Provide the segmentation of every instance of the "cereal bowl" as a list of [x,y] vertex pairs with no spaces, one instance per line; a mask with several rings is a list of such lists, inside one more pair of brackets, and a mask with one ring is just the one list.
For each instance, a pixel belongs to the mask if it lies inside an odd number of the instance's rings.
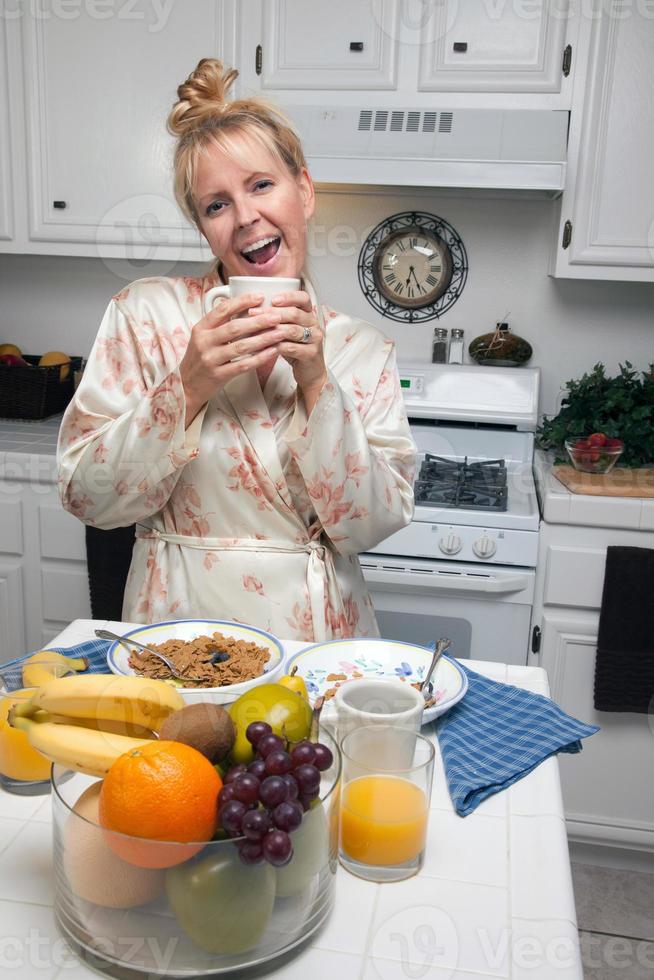
[[[280,640],[265,631],[236,622],[216,620],[178,620],[154,624],[139,626],[122,635],[127,638],[131,638],[147,646],[173,640],[188,642],[205,635],[212,636],[216,631],[226,637],[253,643],[269,651],[269,658],[261,675],[244,681],[215,687],[185,686],[174,682],[186,702],[207,701],[220,704],[227,704],[236,700],[241,694],[262,683],[274,683],[283,671],[284,650]],[[139,676],[139,672],[129,664],[130,652],[118,642],[114,642],[107,652],[107,665],[114,674]]]

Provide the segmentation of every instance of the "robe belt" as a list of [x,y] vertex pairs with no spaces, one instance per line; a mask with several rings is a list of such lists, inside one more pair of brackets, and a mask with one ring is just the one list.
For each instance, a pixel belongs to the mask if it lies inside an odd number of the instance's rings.
[[189,548],[206,551],[234,551],[279,554],[300,554],[305,553],[309,555],[306,580],[311,609],[314,637],[315,642],[321,642],[327,640],[326,621],[326,601],[329,594],[329,581],[335,581],[336,576],[331,549],[315,539],[299,543],[266,539],[204,537],[163,532],[145,525],[137,524],[136,537],[140,539],[154,539]]

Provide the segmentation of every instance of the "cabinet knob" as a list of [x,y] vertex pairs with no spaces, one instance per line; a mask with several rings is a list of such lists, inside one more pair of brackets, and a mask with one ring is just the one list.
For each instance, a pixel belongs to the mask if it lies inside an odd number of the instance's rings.
[[64,201],[59,200],[55,200],[54,202],[53,200],[53,208],[58,209],[64,209],[67,207],[67,203]]
[[468,45],[467,42],[453,42],[453,51],[459,53],[463,53],[467,52]]
[[355,52],[360,52],[364,50],[364,43],[361,41],[353,41],[349,43],[349,50]]

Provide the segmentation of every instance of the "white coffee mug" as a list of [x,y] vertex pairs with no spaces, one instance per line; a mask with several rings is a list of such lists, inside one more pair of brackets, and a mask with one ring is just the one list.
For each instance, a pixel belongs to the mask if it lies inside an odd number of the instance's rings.
[[282,293],[299,290],[301,286],[301,279],[278,277],[230,277],[227,285],[213,287],[206,292],[204,299],[204,313],[209,313],[218,297],[235,298],[250,293],[258,294],[264,297],[262,307],[269,307],[274,297]]
[[395,726],[405,729],[420,731],[425,702],[422,694],[407,682],[390,678],[362,678],[345,682],[337,690],[334,698],[337,734],[339,744],[349,732],[361,727],[378,726]]

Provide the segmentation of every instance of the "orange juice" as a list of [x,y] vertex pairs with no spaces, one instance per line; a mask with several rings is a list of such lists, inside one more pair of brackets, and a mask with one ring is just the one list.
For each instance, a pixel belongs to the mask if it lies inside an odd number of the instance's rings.
[[350,858],[365,864],[386,866],[395,865],[414,860],[424,849],[427,829],[428,807],[425,793],[411,781],[394,776],[372,775],[358,778],[347,784],[343,791],[341,806],[341,848]]
[[31,747],[26,733],[10,726],[7,721],[8,712],[13,705],[33,693],[25,690],[11,692],[0,700],[0,773],[12,779],[27,781],[48,780],[50,776],[51,762]]

